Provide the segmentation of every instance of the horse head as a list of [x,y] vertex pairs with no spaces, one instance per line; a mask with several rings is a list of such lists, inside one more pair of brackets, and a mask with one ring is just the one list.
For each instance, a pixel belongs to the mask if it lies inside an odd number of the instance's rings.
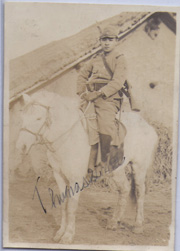
[[49,111],[49,107],[40,103],[39,102],[28,95],[27,94],[23,94],[23,99],[24,107],[21,115],[22,121],[22,125],[16,145],[17,149],[19,149],[22,154],[28,154],[29,151],[32,146],[38,143],[40,137],[41,137],[44,130],[46,126],[48,126],[50,122]]
[[31,96],[24,94],[22,96],[24,107],[22,113],[22,125],[16,145],[17,149],[19,149],[22,154],[28,154],[32,146],[39,143],[46,144],[47,148],[51,148],[51,146],[58,138],[61,142],[61,136],[65,135],[70,132],[72,127],[79,121],[78,104],[79,104],[77,98],[73,99],[69,97],[62,97],[55,93],[53,93],[43,90],[35,93]]

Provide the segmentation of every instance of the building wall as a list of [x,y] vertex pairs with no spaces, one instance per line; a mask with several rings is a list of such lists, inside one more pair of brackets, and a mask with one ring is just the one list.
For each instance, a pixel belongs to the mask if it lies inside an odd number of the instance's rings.
[[173,97],[174,77],[175,55],[175,37],[174,33],[167,28],[162,22],[157,37],[153,40],[144,32],[144,28],[145,24],[137,30],[131,34],[128,38],[123,41],[119,47],[119,49],[123,51],[126,56],[127,60],[128,68],[128,78],[130,82],[133,87],[133,93],[135,97],[141,108],[141,112],[144,117],[148,120],[158,122],[164,125],[164,126],[172,128],[172,124],[173,114],[172,110],[173,108]]

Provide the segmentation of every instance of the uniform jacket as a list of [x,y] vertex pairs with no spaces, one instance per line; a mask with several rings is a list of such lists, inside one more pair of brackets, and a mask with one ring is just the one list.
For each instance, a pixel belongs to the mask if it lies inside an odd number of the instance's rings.
[[102,53],[97,54],[90,59],[85,65],[80,72],[77,82],[77,94],[81,95],[80,94],[86,91],[86,85],[89,84],[94,84],[97,86],[99,83],[102,87],[101,90],[105,95],[107,98],[111,98],[116,99],[120,98],[118,92],[123,86],[124,82],[125,82],[127,73],[126,64],[125,59],[123,54],[119,54],[116,50],[113,50],[113,51],[106,55],[105,54],[106,61],[110,68],[113,73],[113,75],[112,79],[104,64],[102,57]]

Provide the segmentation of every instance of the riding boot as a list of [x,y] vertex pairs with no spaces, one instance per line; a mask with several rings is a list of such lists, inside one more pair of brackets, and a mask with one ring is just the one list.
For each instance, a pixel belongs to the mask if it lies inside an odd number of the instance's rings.
[[111,171],[109,169],[109,159],[110,147],[111,141],[112,139],[110,135],[100,134],[100,136],[99,134],[100,138],[101,154],[101,165],[104,170],[103,171],[107,172]]
[[97,159],[98,149],[98,143],[95,143],[97,144],[91,146],[90,154],[89,158],[88,169],[88,177],[87,178],[91,178],[89,176],[92,176],[93,174],[93,172],[95,169]]

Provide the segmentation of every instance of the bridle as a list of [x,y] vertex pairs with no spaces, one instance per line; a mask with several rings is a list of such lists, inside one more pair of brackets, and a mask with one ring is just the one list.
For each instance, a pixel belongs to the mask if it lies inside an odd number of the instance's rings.
[[26,154],[26,155],[28,154],[30,150],[33,145],[41,144],[45,144],[47,147],[48,148],[52,150],[49,144],[50,144],[52,143],[48,141],[43,138],[43,132],[42,132],[44,128],[49,127],[50,123],[51,123],[50,114],[50,106],[46,106],[38,102],[31,104],[34,105],[40,106],[46,109],[46,116],[45,120],[37,132],[34,132],[29,129],[25,127],[21,128],[20,131],[24,131],[29,133],[35,136],[36,140],[37,141],[33,144],[32,144],[30,148]]
[[[47,112],[46,113],[46,118],[44,122],[37,132],[34,132],[25,127],[21,128],[20,131],[24,131],[29,133],[35,136],[36,138],[36,142],[33,144],[31,146],[26,154],[27,155],[30,151],[32,147],[32,146],[40,144],[46,146],[48,150],[52,151],[50,152],[54,152],[56,151],[52,145],[58,141],[62,137],[67,135],[68,136],[71,131],[77,123],[85,118],[84,114],[83,116],[82,116],[77,120],[76,120],[70,128],[59,136],[58,137],[57,139],[52,142],[49,141],[43,137],[43,132],[42,132],[44,128],[49,127],[51,123],[50,112],[51,111],[49,111],[51,107],[50,106],[46,106],[38,102],[32,104],[35,105],[40,106],[44,108],[45,108]],[[89,103],[88,106],[89,108]]]

